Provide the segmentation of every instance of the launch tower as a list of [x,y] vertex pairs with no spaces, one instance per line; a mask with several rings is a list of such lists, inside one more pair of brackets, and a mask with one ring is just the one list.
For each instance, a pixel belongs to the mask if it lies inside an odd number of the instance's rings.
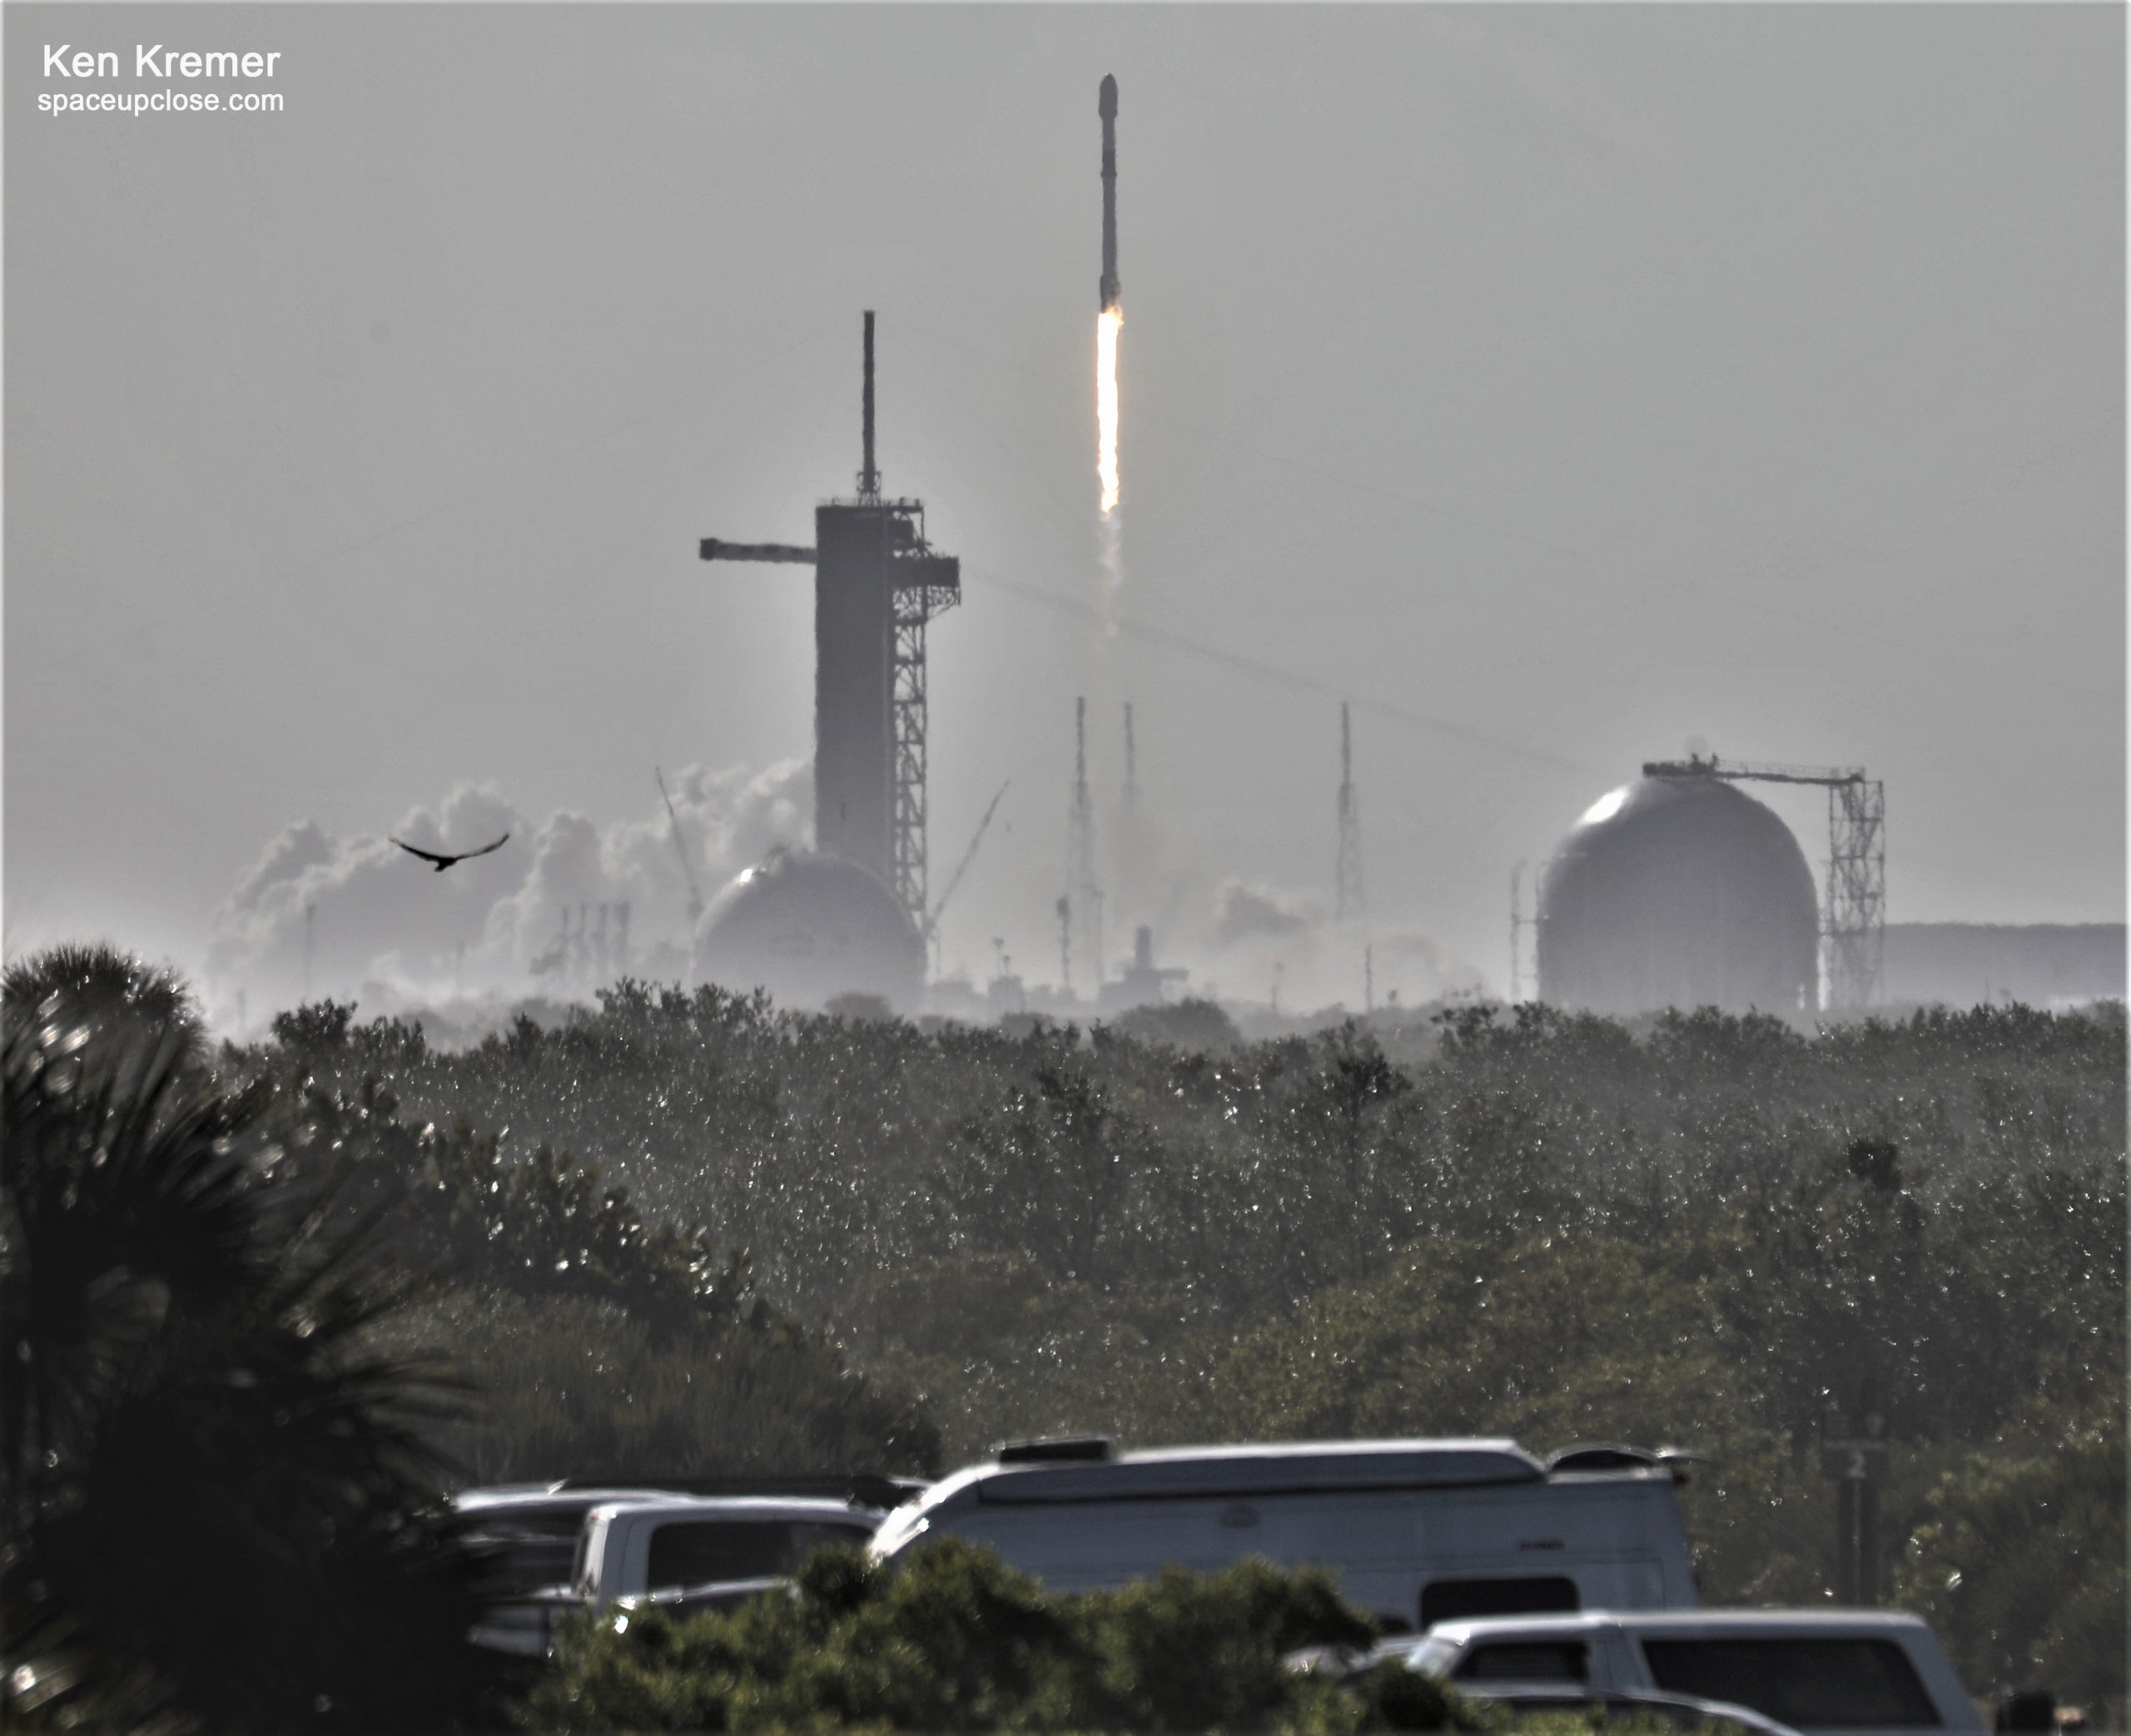
[[817,506],[814,547],[701,540],[702,559],[811,564],[815,568],[816,713],[814,773],[817,850],[862,867],[890,887],[921,933],[928,920],[926,849],[926,623],[960,600],[959,558],[934,552],[926,538],[922,502],[883,496],[875,458],[874,313],[863,315],[862,458],[856,498],[829,500]]

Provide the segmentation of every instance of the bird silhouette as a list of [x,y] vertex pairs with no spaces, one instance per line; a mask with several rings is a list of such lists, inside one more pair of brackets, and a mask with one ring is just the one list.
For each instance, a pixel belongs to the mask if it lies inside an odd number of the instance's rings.
[[392,836],[390,841],[412,855],[434,865],[435,870],[440,873],[459,861],[488,854],[498,850],[509,840],[510,834],[506,832],[496,841],[479,849],[456,854],[440,853],[423,849]]

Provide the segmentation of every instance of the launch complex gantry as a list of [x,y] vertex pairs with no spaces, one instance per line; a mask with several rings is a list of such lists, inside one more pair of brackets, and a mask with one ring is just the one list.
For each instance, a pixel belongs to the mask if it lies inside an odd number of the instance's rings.
[[1705,778],[1821,786],[1828,790],[1829,846],[1826,890],[1821,935],[1830,1007],[1855,1009],[1875,1004],[1880,994],[1884,955],[1885,905],[1884,785],[1858,767],[1818,767],[1724,761],[1693,754],[1685,761],[1649,762],[1642,768],[1646,777]]
[[817,506],[816,547],[701,540],[702,559],[808,564],[815,567],[817,657],[815,791],[817,850],[866,868],[892,890],[921,935],[929,930],[926,839],[926,622],[960,600],[959,559],[932,550],[925,535],[923,503],[917,499],[883,498],[875,459],[874,313],[863,313],[862,461],[856,499],[824,502]]

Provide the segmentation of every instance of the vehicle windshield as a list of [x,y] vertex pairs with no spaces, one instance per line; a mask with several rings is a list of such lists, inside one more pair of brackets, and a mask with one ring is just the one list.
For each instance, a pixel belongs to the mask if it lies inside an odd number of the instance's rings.
[[1522,1639],[1484,1642],[1475,1645],[1454,1672],[1460,1680],[1545,1681],[1582,1682],[1587,1679],[1587,1647],[1581,1639]]
[[662,1523],[653,1533],[650,1547],[647,1589],[654,1591],[723,1581],[767,1577],[792,1573],[815,1550],[830,1544],[863,1545],[872,1534],[870,1526],[779,1520],[720,1520]]
[[1892,1639],[1830,1636],[1826,1638],[1644,1639],[1641,1644],[1653,1680],[1662,1689],[1744,1705],[1801,1729],[1940,1727],[1943,1722],[1902,1646]]
[[579,1510],[551,1511],[509,1512],[481,1518],[467,1533],[470,1543],[498,1547],[501,1555],[500,1569],[506,1591],[514,1596],[564,1583],[573,1574],[583,1515]]

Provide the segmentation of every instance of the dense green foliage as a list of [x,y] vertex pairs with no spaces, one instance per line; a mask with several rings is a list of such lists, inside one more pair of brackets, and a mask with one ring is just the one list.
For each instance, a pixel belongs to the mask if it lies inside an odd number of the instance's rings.
[[2089,1426],[2034,1429],[1965,1458],[1930,1488],[1898,1574],[1898,1599],[1929,1618],[1980,1680],[2048,1684],[2069,1701],[2093,1706],[2121,1699],[2125,1632],[2125,1467],[2124,1422],[2120,1411]]
[[[350,1026],[340,1007],[286,1016],[285,1044],[299,1064],[258,1069],[246,1090],[247,1108],[277,1134],[284,1173],[319,1168],[336,1178],[336,1210],[388,1213],[394,1264],[423,1289],[373,1341],[400,1353],[440,1352],[479,1374],[479,1403],[433,1431],[434,1441],[481,1482],[574,1476],[643,1479],[747,1471],[857,1469],[931,1473],[939,1469],[939,1431],[914,1404],[851,1371],[835,1347],[772,1307],[754,1285],[744,1252],[721,1246],[706,1228],[648,1220],[626,1188],[606,1186],[600,1167],[558,1157],[544,1144],[515,1156],[461,1118],[449,1128],[409,1123],[374,1068],[388,1059],[422,1059],[420,1032],[405,1025]],[[367,1065],[335,1083],[324,1063],[352,1054]]]
[[[1366,1028],[1208,1051],[1168,1047],[1169,1031],[931,1029],[877,1017],[781,1014],[758,998],[620,987],[594,1012],[443,1054],[418,1029],[326,1002],[281,1015],[271,1045],[207,1056],[182,983],[92,949],[44,955],[9,972],[8,1316],[36,1322],[35,1378],[7,1386],[10,1515],[52,1564],[97,1525],[163,1525],[178,1550],[176,1521],[91,1460],[140,1473],[147,1441],[201,1441],[189,1475],[289,1490],[261,1510],[314,1525],[332,1499],[304,1480],[354,1437],[377,1465],[313,1569],[419,1579],[420,1525],[376,1534],[360,1514],[411,1512],[447,1451],[480,1478],[848,1469],[932,1471],[1006,1435],[1097,1428],[1135,1442],[1371,1433],[1510,1432],[1539,1450],[1588,1437],[1678,1443],[1711,1456],[1686,1499],[1706,1597],[1801,1602],[1828,1594],[1833,1504],[1815,1449],[1835,1411],[1869,1402],[1894,1445],[1883,1506],[1891,1593],[1933,1617],[1979,1693],[2037,1679],[2102,1703],[2124,1694],[2124,1025],[2120,1008],[2067,1017],[1996,1008],[1800,1033],[1774,1020],[1672,1014],[1637,1029],[1532,1008],[1450,1012],[1395,1064]],[[27,1602],[21,1551],[7,1565],[10,1638],[37,1632],[55,1665],[94,1643],[135,1659],[147,1705],[175,1680],[155,1661],[190,1645],[168,1585],[101,1605],[94,1624]],[[319,1664],[269,1635],[288,1672],[186,1690],[238,1727]],[[480,1409],[457,1417],[409,1382],[410,1358],[441,1351],[480,1377]],[[210,1434],[257,1425],[299,1450],[262,1461]],[[38,1577],[87,1608],[107,1585]],[[77,995],[80,1018],[37,1014]]]
[[[565,1633],[554,1669],[532,1690],[524,1721],[543,1736],[668,1730],[751,1732],[1280,1732],[1299,1736],[1361,1736],[1361,1733],[1519,1730],[1527,1736],[1571,1736],[1601,1729],[1616,1736],[1676,1736],[1680,1726],[1658,1717],[1562,1710],[1514,1715],[1503,1707],[1463,1699],[1440,1679],[1388,1659],[1364,1671],[1294,1669],[1286,1660],[1301,1650],[1349,1659],[1374,1635],[1374,1624],[1341,1602],[1328,1575],[1280,1572],[1254,1559],[1208,1576],[1170,1568],[1154,1580],[1108,1592],[1051,1595],[986,1550],[951,1536],[926,1547],[894,1571],[870,1565],[857,1551],[826,1550],[803,1566],[792,1595],[767,1595],[733,1611],[677,1621],[662,1610],[633,1608],[578,1618]],[[1720,1719],[1703,1727],[1716,1736],[1736,1727]]]
[[[300,1060],[311,1091],[358,1113],[381,1089],[432,1153],[411,1167],[427,1176],[452,1141],[472,1142],[536,1196],[586,1160],[626,1188],[629,1214],[684,1226],[697,1310],[761,1301],[817,1327],[791,1342],[842,1343],[880,1392],[918,1391],[956,1461],[1007,1435],[1096,1428],[1136,1442],[1389,1431],[1512,1432],[1537,1450],[1593,1436],[1697,1447],[1716,1461],[1686,1493],[1706,1595],[1716,1600],[1807,1600],[1828,1595],[1833,1504],[1815,1449],[1830,1416],[1868,1394],[1895,1446],[1882,1511],[1901,1594],[1938,1613],[1979,1692],[2044,1674],[2088,1695],[2122,1694],[2122,1551],[2080,1550],[2079,1528],[2121,1510],[2124,1255],[2124,1020],[2120,1007],[2066,1016],[1998,1007],[1801,1032],[1775,1019],[1673,1014],[1637,1027],[1532,1008],[1455,1009],[1395,1064],[1368,1029],[1200,1052],[1117,1029],[991,1031],[777,1012],[758,998],[623,985],[572,1023],[514,1029],[461,1054],[431,1052],[412,1026],[306,1016],[276,1049],[225,1055],[227,1066],[271,1078]],[[663,1362],[652,1315],[608,1278],[556,1272],[541,1306],[578,1310],[572,1349],[527,1325],[497,1366],[555,1371],[570,1357],[624,1370],[628,1413],[669,1417],[692,1363]],[[527,1257],[480,1281],[530,1307],[553,1238],[482,1229]],[[1994,1606],[1999,1531],[2019,1513],[2032,1590]],[[555,1452],[591,1438],[545,1415]],[[564,1216],[589,1222],[601,1183]]]
[[1373,1637],[1373,1624],[1343,1605],[1325,1575],[1284,1575],[1254,1560],[1205,1578],[1170,1569],[1159,1580],[1112,1593],[1046,1596],[1034,1580],[957,1539],[941,1539],[897,1572],[871,1567],[857,1551],[824,1550],[802,1569],[795,1595],[760,1598],[733,1612],[676,1623],[655,1610],[580,1619],[563,1644],[558,1668],[531,1695],[531,1724],[537,1731],[782,1731],[858,1727],[882,1731],[1344,1731],[1387,1727],[1378,1701],[1393,1697],[1399,1729],[1473,1729],[1484,1727],[1438,1684],[1409,1673],[1387,1694],[1388,1673],[1351,1694],[1323,1677],[1283,1668],[1283,1654],[1305,1646],[1360,1646]]
[[305,1728],[439,1729],[477,1709],[483,1672],[462,1637],[477,1605],[476,1565],[457,1550],[438,1505],[444,1467],[428,1437],[451,1398],[419,1371],[366,1349],[365,1337],[391,1307],[360,1217],[340,1233],[321,1228],[340,1209],[329,1188],[276,1172],[251,1106],[215,1092],[200,1073],[196,1033],[182,994],[151,972],[128,985],[128,960],[78,954],[8,975],[4,1062],[5,1167],[0,1167],[0,1304],[7,1371],[0,1390],[0,1721],[10,1728],[261,1731]]

